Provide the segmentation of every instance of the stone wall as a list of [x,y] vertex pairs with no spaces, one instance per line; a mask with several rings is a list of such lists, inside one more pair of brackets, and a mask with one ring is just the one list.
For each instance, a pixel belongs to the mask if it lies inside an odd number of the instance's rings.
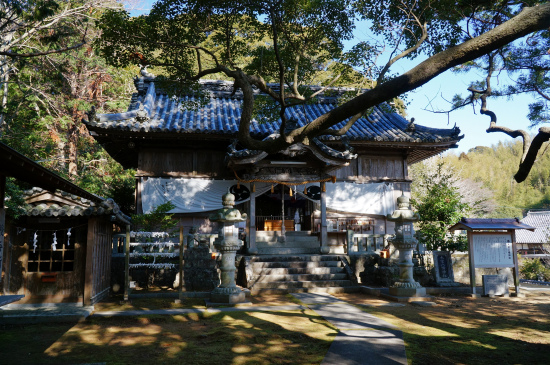
[[[386,259],[382,258],[377,254],[366,254],[362,255],[354,255],[346,256],[350,264],[350,266],[356,277],[359,285],[382,287],[388,287],[394,284],[399,277],[399,269],[395,259]],[[418,261],[414,260],[415,266],[413,272],[415,280],[419,282],[423,286],[432,286],[434,283],[433,274],[425,268],[419,265]]]
[[[470,285],[469,255],[466,253],[453,253],[451,256],[452,258],[454,275],[455,281],[466,285]],[[511,268],[503,268],[499,269],[495,268],[476,268],[476,285],[481,287],[482,283],[482,275],[494,275],[499,274],[508,276],[508,283],[511,287],[514,284],[512,270]]]

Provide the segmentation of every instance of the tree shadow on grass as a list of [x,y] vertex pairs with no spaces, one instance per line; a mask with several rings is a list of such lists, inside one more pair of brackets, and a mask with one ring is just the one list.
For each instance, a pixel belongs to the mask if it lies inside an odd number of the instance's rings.
[[443,301],[439,307],[414,307],[410,305],[403,307],[391,307],[363,308],[368,312],[381,317],[399,326],[403,332],[409,361],[413,364],[433,363],[440,364],[550,364],[550,323],[548,302],[525,304],[508,300],[483,298],[479,300],[465,300]]
[[1,353],[10,353],[8,364],[73,364],[84,363],[139,364],[165,363],[186,364],[319,364],[322,360],[337,332],[311,310],[281,312],[227,312],[163,316],[118,317],[92,318],[74,325],[31,325],[6,328],[12,334],[0,344]]

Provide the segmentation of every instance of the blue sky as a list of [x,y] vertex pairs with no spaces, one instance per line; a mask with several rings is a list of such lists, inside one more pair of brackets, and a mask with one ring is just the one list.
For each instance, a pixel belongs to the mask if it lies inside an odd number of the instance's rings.
[[[479,114],[479,105],[475,110],[469,107],[454,111],[448,115],[434,113],[430,110],[448,110],[450,104],[445,100],[451,100],[456,93],[467,96],[466,91],[470,81],[478,78],[474,73],[468,74],[455,74],[449,71],[432,80],[425,85],[408,94],[407,119],[414,117],[416,124],[437,128],[451,128],[456,124],[465,136],[455,151],[459,154],[477,146],[490,146],[501,141],[511,141],[510,137],[501,133],[485,133],[489,125],[489,117]],[[509,100],[502,99],[488,102],[488,108],[497,114],[498,124],[514,129],[527,129],[529,122],[527,118],[529,102],[533,100],[531,96],[521,95]],[[135,10],[131,11],[132,16],[148,12],[155,0],[140,0],[134,6]],[[369,37],[369,29],[363,24],[358,26],[355,32],[355,38],[349,42],[350,46]],[[393,65],[390,71],[401,73],[406,71],[419,62],[419,60],[407,61],[402,60]],[[506,83],[510,81],[506,75],[501,75],[500,81]],[[536,128],[528,132],[537,133]]]

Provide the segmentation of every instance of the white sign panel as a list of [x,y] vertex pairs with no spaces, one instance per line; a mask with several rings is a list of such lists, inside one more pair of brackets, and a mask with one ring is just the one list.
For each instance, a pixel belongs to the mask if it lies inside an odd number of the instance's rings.
[[476,268],[499,268],[514,267],[512,239],[512,235],[508,233],[495,233],[493,234],[473,234],[472,241],[474,260],[474,264]]

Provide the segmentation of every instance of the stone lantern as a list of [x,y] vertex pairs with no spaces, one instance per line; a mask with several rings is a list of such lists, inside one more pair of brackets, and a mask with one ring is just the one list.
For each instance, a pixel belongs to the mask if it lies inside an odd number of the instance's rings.
[[243,241],[238,238],[238,229],[235,223],[246,221],[246,214],[241,214],[239,210],[234,208],[235,200],[235,196],[228,191],[222,198],[223,207],[209,217],[212,222],[218,222],[218,236],[214,242],[214,245],[221,254],[221,284],[211,292],[211,301],[214,303],[241,303],[246,301],[245,292],[236,286],[235,277],[235,258],[237,250],[243,245]]
[[426,289],[413,279],[413,269],[414,265],[412,261],[413,254],[413,250],[418,243],[414,235],[413,223],[419,220],[420,216],[409,208],[409,199],[403,195],[397,199],[398,209],[391,214],[387,214],[388,221],[395,222],[395,236],[388,241],[392,244],[399,250],[399,260],[398,264],[400,271],[400,275],[399,279],[394,285],[389,288],[389,294],[394,296],[405,297],[421,297],[426,295]]

